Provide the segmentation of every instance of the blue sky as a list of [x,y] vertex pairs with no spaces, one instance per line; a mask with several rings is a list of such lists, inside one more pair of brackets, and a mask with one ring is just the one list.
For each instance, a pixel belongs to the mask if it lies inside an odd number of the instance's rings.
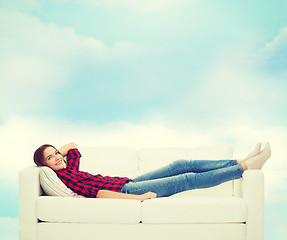
[[[159,0],[155,1],[121,0],[64,0],[52,1],[30,0],[24,2],[19,0],[9,1],[0,0],[0,144],[2,152],[0,176],[1,205],[0,210],[1,223],[12,222],[17,226],[18,206],[18,193],[17,174],[18,170],[31,164],[33,151],[40,145],[47,142],[60,145],[73,140],[80,145],[123,145],[139,147],[150,146],[177,146],[187,147],[220,143],[227,143],[233,145],[235,156],[240,156],[249,151],[257,141],[270,141],[273,151],[271,159],[274,164],[268,162],[264,169],[266,186],[265,239],[282,239],[286,236],[283,230],[287,211],[284,203],[287,197],[285,170],[287,166],[284,150],[287,139],[287,95],[287,3],[283,1],[260,0],[234,2],[225,0],[216,1],[198,0]],[[0,233],[7,238],[16,239],[15,229],[3,227]]]

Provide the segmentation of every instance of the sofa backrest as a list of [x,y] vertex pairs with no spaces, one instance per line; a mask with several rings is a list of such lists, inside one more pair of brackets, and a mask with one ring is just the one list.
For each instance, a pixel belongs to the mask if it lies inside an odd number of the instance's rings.
[[176,160],[182,159],[191,160],[221,160],[232,159],[233,154],[232,149],[229,145],[224,145],[220,145],[206,146],[190,148],[144,148],[139,151],[139,168],[140,174],[144,173],[163,166],[168,164]]
[[100,174],[104,176],[134,177],[138,174],[138,152],[136,148],[126,147],[79,147],[79,150],[82,156],[80,162],[80,170],[89,172],[93,174]]
[[[218,145],[207,146],[188,148],[145,148],[138,150],[134,148],[126,147],[79,147],[79,151],[81,152],[82,156],[80,163],[80,170],[89,172],[93,174],[100,174],[104,176],[119,176],[132,178],[144,173],[151,171],[166,165],[176,160],[182,159],[195,160],[221,160],[232,159],[233,155],[232,149],[229,145],[223,144]],[[177,194],[173,197],[185,195],[200,196],[205,195],[234,196],[234,181],[229,181],[218,186],[206,189],[199,189]]]

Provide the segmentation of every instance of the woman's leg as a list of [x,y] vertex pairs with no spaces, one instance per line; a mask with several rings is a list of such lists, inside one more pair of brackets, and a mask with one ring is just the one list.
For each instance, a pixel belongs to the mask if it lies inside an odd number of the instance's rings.
[[190,172],[196,173],[205,172],[217,169],[224,168],[238,164],[236,160],[177,160],[168,165],[153,171],[144,174],[134,178],[133,181],[136,182],[149,180],[162,178],[169,177],[173,176]]
[[236,165],[239,162],[245,165],[244,161],[257,155],[260,153],[261,143],[258,143],[252,151],[245,157],[238,160],[239,161],[233,160],[220,160],[216,161],[204,160],[178,160],[166,166],[148,173],[139,176],[133,179],[134,182],[144,181],[149,180],[161,178],[173,176],[185,173],[192,172],[197,173],[204,172]]
[[135,182],[133,181],[126,183],[121,190],[121,192],[126,193],[135,194],[139,195],[150,191],[157,193],[157,197],[165,197],[181,192],[194,189],[212,187],[227,181],[238,179],[242,176],[243,170],[241,164],[236,164],[236,165],[209,171],[197,173],[192,173],[190,172],[168,177],[144,181]]

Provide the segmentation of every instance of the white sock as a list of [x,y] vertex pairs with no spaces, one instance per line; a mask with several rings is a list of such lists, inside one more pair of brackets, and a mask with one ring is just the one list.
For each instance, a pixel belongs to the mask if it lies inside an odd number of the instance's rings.
[[271,151],[270,144],[271,143],[267,142],[264,148],[259,154],[252,158],[246,161],[247,167],[248,170],[255,169],[261,169],[265,163],[269,158],[271,155]]
[[245,161],[255,156],[260,153],[261,149],[261,143],[257,143],[255,147],[252,151],[252,152],[247,155],[247,156],[243,158],[237,159],[238,163],[244,162]]

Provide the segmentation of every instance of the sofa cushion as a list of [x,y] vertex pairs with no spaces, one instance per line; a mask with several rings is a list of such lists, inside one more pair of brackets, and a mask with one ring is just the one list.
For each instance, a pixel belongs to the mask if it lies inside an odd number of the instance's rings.
[[68,198],[41,196],[36,200],[36,216],[39,220],[47,222],[91,223],[128,223],[135,224],[141,221],[144,223],[230,223],[239,223],[246,222],[247,218],[247,207],[245,202],[241,198],[223,197],[209,197],[179,198],[169,198],[171,197],[151,199],[141,202],[136,200],[122,199],[83,198]]
[[167,197],[165,198],[161,198],[151,199],[142,203],[143,219],[143,223],[223,223],[246,222],[247,218],[247,206],[243,199],[232,197],[203,197],[181,198],[173,198]]
[[45,193],[49,196],[53,196],[70,197],[84,197],[75,193],[69,188],[59,179],[57,175],[51,168],[44,166],[40,168],[40,184]]
[[137,200],[125,199],[114,199],[92,198],[68,198],[44,196],[40,196],[36,201],[36,216],[39,220],[47,222],[57,222],[80,223],[127,223],[132,224],[139,223],[141,219],[141,202]]

